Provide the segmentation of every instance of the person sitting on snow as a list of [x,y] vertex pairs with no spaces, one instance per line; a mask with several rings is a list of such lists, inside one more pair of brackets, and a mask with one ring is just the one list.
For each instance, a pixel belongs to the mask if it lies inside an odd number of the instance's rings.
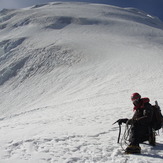
[[127,118],[118,120],[118,124],[121,125],[122,123],[126,123],[130,125],[131,125],[131,129],[129,137],[129,142],[130,142],[129,146],[125,149],[125,153],[134,153],[141,153],[141,149],[139,145],[141,143],[148,140],[150,144],[154,146],[155,145],[155,141],[153,139],[153,134],[152,129],[150,125],[152,120],[153,111],[152,110],[152,105],[148,102],[150,101],[149,98],[141,98],[141,95],[138,93],[133,93],[131,97],[131,99],[133,103],[135,112],[132,118],[128,120]]

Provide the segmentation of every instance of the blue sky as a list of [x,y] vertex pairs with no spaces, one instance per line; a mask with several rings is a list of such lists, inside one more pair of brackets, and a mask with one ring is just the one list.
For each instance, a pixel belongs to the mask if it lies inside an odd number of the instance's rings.
[[26,7],[37,4],[45,3],[49,2],[62,1],[78,1],[89,2],[102,3],[107,4],[114,5],[122,7],[134,7],[144,11],[151,15],[159,17],[163,22],[163,0],[0,0],[0,10],[4,8],[21,8]]

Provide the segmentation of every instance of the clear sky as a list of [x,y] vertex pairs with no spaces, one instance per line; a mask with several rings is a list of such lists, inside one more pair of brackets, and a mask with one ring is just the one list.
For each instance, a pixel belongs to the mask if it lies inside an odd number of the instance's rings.
[[49,2],[62,1],[78,1],[89,2],[102,3],[107,4],[114,5],[122,7],[132,7],[137,8],[146,12],[151,15],[159,17],[163,22],[163,0],[0,0],[0,10],[4,8],[20,8],[27,7],[32,5],[45,3]]

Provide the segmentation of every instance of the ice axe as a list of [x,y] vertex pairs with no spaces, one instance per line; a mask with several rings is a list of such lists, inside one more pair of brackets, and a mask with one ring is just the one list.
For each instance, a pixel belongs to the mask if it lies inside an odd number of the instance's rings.
[[121,124],[119,122],[119,120],[118,120],[112,124],[113,126],[116,122],[117,123],[119,124],[119,133],[117,143],[119,143],[121,132]]

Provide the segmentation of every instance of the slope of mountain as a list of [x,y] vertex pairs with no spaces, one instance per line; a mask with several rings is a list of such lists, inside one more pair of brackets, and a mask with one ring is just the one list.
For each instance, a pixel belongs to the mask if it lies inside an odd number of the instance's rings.
[[130,94],[136,91],[150,98],[152,104],[157,99],[161,107],[163,104],[163,95],[161,94],[163,87],[163,77],[162,73],[163,65],[163,58],[162,54],[163,50],[163,23],[157,18],[153,17],[145,12],[130,8],[121,8],[107,5],[86,3],[65,3],[52,3],[26,8],[19,10],[1,10],[0,15],[0,100],[1,105],[0,112],[0,127],[1,131],[0,138],[0,151],[1,155],[0,162],[6,163],[13,162],[22,163],[27,162],[34,163],[41,162],[45,163],[62,162],[127,162],[160,162],[163,155],[163,139],[158,136],[158,146],[153,149],[146,145],[142,145],[142,156],[126,156],[122,155],[121,149],[116,142],[118,131],[117,126],[110,125],[119,118],[132,116],[132,105],[130,101]]

